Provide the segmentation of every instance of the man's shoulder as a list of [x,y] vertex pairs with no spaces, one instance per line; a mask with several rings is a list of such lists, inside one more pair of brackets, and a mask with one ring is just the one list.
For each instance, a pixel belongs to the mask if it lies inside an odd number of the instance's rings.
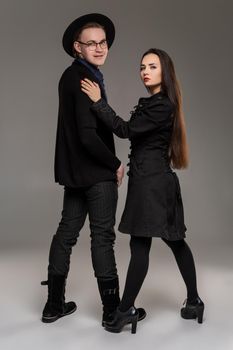
[[71,78],[72,77],[81,75],[80,74],[79,69],[77,69],[72,63],[71,65],[67,67],[64,71],[61,76],[61,79]]
[[72,65],[71,65],[65,69],[60,78],[59,83],[59,88],[69,89],[69,90],[73,88],[77,88],[77,84],[80,85],[80,75],[79,70],[75,69],[76,68]]
[[62,74],[60,80],[60,82],[64,82],[68,81],[69,83],[74,82],[80,82],[80,79],[82,79],[85,77],[86,77],[92,80],[96,80],[95,76],[93,74],[88,68],[81,64],[77,64],[76,60],[75,62],[74,60],[73,63],[68,67],[65,70]]

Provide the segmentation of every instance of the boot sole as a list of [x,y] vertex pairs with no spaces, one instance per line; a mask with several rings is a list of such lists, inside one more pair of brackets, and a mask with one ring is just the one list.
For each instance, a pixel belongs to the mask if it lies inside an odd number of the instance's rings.
[[65,316],[69,315],[73,313],[77,310],[77,306],[69,312],[65,314],[59,314],[53,317],[44,317],[43,315],[41,321],[44,323],[52,323],[59,319],[60,318],[64,317]]

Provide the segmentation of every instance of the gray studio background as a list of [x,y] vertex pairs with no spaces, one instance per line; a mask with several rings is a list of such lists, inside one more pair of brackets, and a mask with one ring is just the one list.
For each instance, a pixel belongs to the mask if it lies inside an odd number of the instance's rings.
[[[61,45],[61,38],[66,27],[77,16],[90,12],[102,12],[111,17],[116,27],[116,39],[103,70],[110,104],[126,119],[140,96],[147,94],[139,78],[139,64],[142,53],[150,47],[158,47],[167,51],[173,58],[182,87],[190,151],[190,166],[188,170],[179,172],[185,208],[186,222],[190,239],[196,244],[207,248],[206,252],[207,256],[213,246],[228,247],[233,244],[232,225],[232,100],[232,4],[230,0],[195,1],[175,0],[146,0],[142,2],[128,1],[69,1],[1,0],[0,21],[1,63],[0,67],[1,87],[0,165],[1,173],[0,191],[1,195],[1,244],[0,249],[12,249],[16,247],[47,246],[57,226],[61,210],[63,189],[53,181],[53,166],[58,104],[57,86],[61,73],[73,61],[64,52]],[[119,157],[126,165],[129,142],[116,139],[116,146]],[[127,180],[127,175],[119,192],[118,221],[123,209]],[[88,237],[88,231],[83,235]],[[123,243],[125,239],[120,234]]]
[[[229,350],[233,348],[232,329],[232,298],[233,280],[232,257],[233,240],[232,225],[232,173],[232,120],[233,100],[232,89],[233,73],[232,22],[233,4],[231,0],[145,0],[141,1],[73,0],[0,0],[0,269],[1,283],[0,347],[5,350],[24,349],[104,349],[140,349],[147,344],[147,349],[168,350],[172,349]],[[150,269],[136,304],[146,308],[148,316],[138,328],[137,336],[130,336],[128,329],[116,336],[104,331],[100,326],[101,306],[91,264],[88,219],[83,229],[78,243],[73,251],[71,269],[68,281],[67,298],[78,302],[78,312],[47,327],[39,321],[46,298],[46,290],[40,286],[40,281],[46,277],[48,252],[52,236],[56,231],[62,208],[63,188],[54,183],[53,167],[58,105],[58,82],[62,73],[73,60],[62,50],[61,39],[66,26],[77,17],[90,12],[101,12],[111,17],[116,27],[116,37],[103,70],[110,105],[127,120],[139,97],[148,95],[139,78],[139,67],[141,55],[150,47],[158,47],[167,51],[173,58],[182,87],[190,154],[190,165],[187,171],[179,171],[187,228],[187,241],[191,246],[196,260],[199,290],[206,304],[205,322],[201,326],[194,322],[187,322],[179,317],[179,309],[185,297],[185,288],[171,253],[159,239],[154,239],[150,257]],[[123,210],[128,180],[126,175],[125,180],[119,191],[116,232],[116,256],[122,293],[129,257],[129,236],[117,232],[117,226]],[[128,161],[129,143],[115,138],[117,153],[125,165]]]

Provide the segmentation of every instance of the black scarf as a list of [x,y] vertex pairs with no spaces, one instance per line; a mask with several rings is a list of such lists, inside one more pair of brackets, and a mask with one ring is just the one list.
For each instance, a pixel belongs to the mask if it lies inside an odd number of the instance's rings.
[[77,58],[76,60],[85,66],[93,73],[97,80],[100,86],[101,90],[102,93],[105,100],[107,101],[107,96],[105,91],[104,80],[103,75],[99,69],[94,65],[81,58]]

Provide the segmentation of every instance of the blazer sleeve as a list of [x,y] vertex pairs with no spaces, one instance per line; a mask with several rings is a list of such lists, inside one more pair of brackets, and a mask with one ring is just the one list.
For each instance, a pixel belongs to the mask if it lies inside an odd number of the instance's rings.
[[158,100],[152,103],[140,110],[135,111],[133,115],[129,121],[124,121],[121,117],[117,116],[114,110],[107,104],[105,100],[101,99],[93,104],[91,108],[95,113],[108,127],[114,134],[121,138],[129,138],[129,139],[140,136],[148,132],[155,130],[164,125],[164,123],[170,119],[172,111],[172,107],[170,103],[168,103],[163,100]]
[[97,122],[96,117],[90,109],[91,105],[91,102],[87,95],[81,91],[80,83],[76,82],[74,91],[75,107],[75,113],[78,132],[79,139],[83,146],[89,154],[99,162],[103,164],[115,172],[120,166],[121,162],[109,149],[98,135],[97,132]]

